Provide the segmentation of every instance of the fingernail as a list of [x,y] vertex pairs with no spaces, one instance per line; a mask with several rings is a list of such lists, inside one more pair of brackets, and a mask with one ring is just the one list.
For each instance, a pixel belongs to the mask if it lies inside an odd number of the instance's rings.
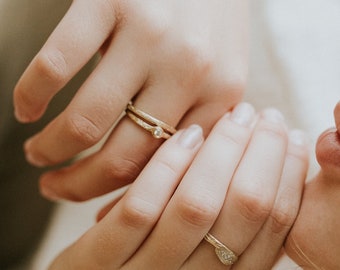
[[43,167],[47,165],[46,162],[40,159],[33,155],[30,149],[31,148],[32,140],[33,139],[28,139],[24,144],[24,145],[26,160],[31,164],[38,167]]
[[262,113],[262,117],[269,122],[276,123],[274,124],[280,123],[284,121],[284,118],[281,112],[276,109],[272,108],[267,108],[269,109],[265,109]]
[[295,130],[290,131],[289,136],[290,141],[294,144],[300,146],[306,145],[307,143],[307,138],[304,132],[300,130],[297,129]]
[[60,198],[54,191],[49,188],[45,187],[42,187],[40,191],[43,197],[44,197],[52,201],[56,201],[60,200]]
[[15,107],[14,114],[14,115],[17,120],[18,121],[22,123],[26,123],[31,121],[30,120],[29,117],[28,117],[22,113],[17,109]]
[[198,125],[194,125],[196,124],[190,126],[190,127],[183,131],[178,140],[179,145],[185,148],[191,149],[193,148],[203,141],[203,135],[202,128]]
[[241,125],[246,126],[250,125],[252,123],[254,116],[255,110],[252,105],[251,105],[247,103],[240,103],[234,108],[231,114],[231,118],[230,119],[234,122]]
[[38,167],[43,167],[47,165],[45,161],[40,160],[35,157],[29,152],[27,153],[26,154],[26,159],[30,164],[35,166]]

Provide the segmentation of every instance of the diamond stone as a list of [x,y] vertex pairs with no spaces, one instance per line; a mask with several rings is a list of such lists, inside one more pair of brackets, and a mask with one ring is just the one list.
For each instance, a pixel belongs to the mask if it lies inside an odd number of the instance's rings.
[[162,128],[158,126],[156,127],[154,127],[151,132],[152,132],[152,134],[155,138],[160,139],[158,138],[162,138],[164,132]]
[[216,254],[222,263],[226,265],[232,265],[237,259],[233,253],[226,249],[222,247],[215,249]]

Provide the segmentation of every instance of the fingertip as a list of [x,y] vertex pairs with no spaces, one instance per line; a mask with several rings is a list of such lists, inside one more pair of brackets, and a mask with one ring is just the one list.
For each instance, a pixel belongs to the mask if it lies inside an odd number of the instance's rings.
[[294,156],[302,161],[308,166],[309,162],[310,146],[310,142],[309,138],[304,131],[297,129],[292,129],[288,134],[289,143],[287,153],[290,155]]
[[250,104],[245,102],[241,102],[236,106],[234,108],[232,112],[231,111],[230,119],[234,122],[241,125],[245,126],[249,126],[254,122],[255,112],[255,108]]
[[58,196],[56,192],[49,186],[48,181],[46,181],[46,178],[42,176],[40,180],[39,185],[40,194],[45,198],[51,201],[58,201],[60,200],[60,196]]
[[42,108],[36,105],[31,101],[24,95],[24,91],[20,86],[20,81],[14,90],[13,98],[14,114],[14,115],[17,121],[21,123],[31,123],[36,121],[40,119],[44,112],[46,108],[47,107]]
[[16,107],[15,108],[14,115],[17,121],[21,123],[28,123],[32,122],[32,120]]
[[29,138],[24,144],[24,149],[26,161],[33,166],[41,168],[49,165],[49,162],[40,156],[32,152],[32,146],[33,138]]
[[182,132],[177,140],[177,143],[182,147],[189,149],[193,149],[197,147],[198,145],[202,143],[203,139],[203,131],[201,127],[199,125],[193,124],[188,128],[182,131]]
[[340,162],[339,164],[340,156],[340,136],[338,132],[335,131],[337,130],[333,128],[326,131],[322,134],[320,136],[317,142],[316,149],[316,156],[318,161],[324,172],[333,171],[336,169],[340,170]]
[[275,108],[270,108],[270,107],[265,109],[261,112],[261,116],[267,121],[275,124],[284,123],[285,119],[283,115],[280,111]]
[[15,117],[18,122],[23,123],[27,123],[31,122],[31,121],[30,117],[27,116],[25,112],[24,114],[22,103],[23,98],[21,97],[20,90],[16,87],[14,90],[13,98],[14,114]]
[[82,202],[88,199],[83,197],[78,194],[76,194],[70,190],[67,189],[65,181],[63,179],[63,173],[68,167],[61,169],[44,173],[40,178],[39,185],[40,192],[42,196],[49,200],[54,201],[61,201],[66,200],[64,201]]
[[308,143],[307,137],[305,133],[302,130],[296,129],[289,131],[289,141],[298,146],[306,146]]

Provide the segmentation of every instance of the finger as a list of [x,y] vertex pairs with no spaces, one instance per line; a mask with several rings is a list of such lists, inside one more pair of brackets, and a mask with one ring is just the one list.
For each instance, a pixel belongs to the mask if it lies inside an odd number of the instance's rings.
[[[277,111],[273,109],[267,109],[262,113],[261,117],[256,126],[254,132],[247,149],[235,173],[222,209],[218,218],[209,232],[237,255],[241,255],[259,231],[267,218],[273,205],[278,188],[286,153],[287,144],[286,131],[282,115]],[[214,253],[214,248],[210,243],[203,241],[202,243],[191,257],[190,261],[198,266],[214,269],[224,269],[226,266],[220,262]],[[210,259],[215,256],[215,260]],[[205,259],[210,256],[209,260]]]
[[177,128],[183,128],[195,123],[199,122],[203,129],[204,134],[207,136],[210,132],[216,123],[221,117],[224,114],[237,104],[239,103],[239,96],[234,96],[231,94],[225,99],[229,101],[227,102],[215,101],[211,102],[201,103],[195,104],[185,115],[181,120]]
[[223,203],[230,180],[247,144],[252,131],[250,126],[253,121],[254,115],[254,110],[249,104],[241,104],[236,108],[231,116],[227,115],[218,122],[208,137],[180,184],[152,233],[147,240],[134,256],[125,266],[130,269],[179,269],[200,242],[204,235],[210,228],[217,216]]
[[[47,198],[53,200],[57,200],[61,198],[76,201],[81,201],[96,197],[131,183],[132,182],[160,144],[161,142],[155,139],[147,132],[139,127],[129,119],[123,119],[114,130],[114,132],[100,151],[88,157],[83,159],[68,167],[59,170],[46,173],[41,177],[41,192]],[[181,118],[179,117],[185,113],[182,109],[189,107],[191,103],[185,98],[177,98],[176,95],[181,95],[181,93],[173,93],[168,96],[166,104],[160,106],[160,102],[149,102],[154,100],[158,90],[164,89],[164,84],[160,83],[160,86],[153,85],[153,90],[148,92],[150,95],[146,92],[142,95],[143,101],[138,96],[138,104],[143,104],[143,107],[148,108],[148,112],[154,111],[158,119],[166,119],[165,121],[169,123],[171,117]],[[180,121],[179,128],[184,128],[192,124],[197,123],[203,127],[204,134],[208,134],[217,117],[225,112],[230,105],[210,103],[200,106],[196,106],[185,114],[184,118]],[[179,89],[176,87],[170,87],[170,89]],[[171,115],[167,112],[175,112]]]
[[98,66],[80,89],[69,105],[66,110],[50,123],[40,132],[26,142],[25,147],[26,156],[29,162],[37,166],[43,166],[52,165],[66,160],[83,150],[95,144],[103,137],[116,121],[125,109],[126,105],[131,99],[142,87],[147,77],[147,68],[144,64],[146,61],[145,56],[140,49],[137,50],[130,47],[137,43],[134,37],[130,37],[126,35],[118,35],[110,48]]
[[[45,174],[41,179],[42,193],[53,199],[59,197],[74,200],[84,200],[104,194],[127,184],[135,179],[135,178],[155,151],[163,141],[155,139],[150,133],[139,126],[126,116],[120,122],[106,142],[103,148],[97,153],[85,159],[80,161],[68,168]],[[177,94],[171,84],[166,84],[160,83],[152,85],[136,98],[135,106],[153,116],[175,127],[191,105],[191,98],[177,98],[182,95],[177,87]],[[164,99],[163,91],[171,93]]]
[[[114,132],[101,150],[67,167],[54,171],[47,172],[40,177],[40,188],[42,195],[51,200],[66,199],[74,201],[82,201],[105,194],[109,192],[131,183],[139,173],[162,142],[149,135],[145,137],[145,131],[137,127],[130,119],[126,118],[119,123]],[[116,136],[124,137],[123,143],[116,140]],[[135,148],[136,141],[140,144],[140,148]]]
[[340,137],[338,133],[335,128],[331,128],[322,133],[319,137],[316,146],[316,156],[317,160],[322,168],[322,173],[327,177],[323,177],[332,182],[336,179],[338,179],[337,175],[340,173],[340,162],[339,164],[340,156]]
[[101,221],[111,210],[124,196],[126,192],[123,193],[118,196],[112,201],[103,207],[98,213],[96,219],[97,222]]
[[22,76],[17,85],[14,92],[14,101],[17,119],[23,122],[29,122],[37,120],[44,112],[50,99],[85,65],[105,41],[114,28],[117,22],[117,10],[113,1],[97,1],[86,0],[82,1],[73,1],[69,10],[40,51],[33,60]]
[[167,141],[157,152],[133,184],[129,189],[124,197],[105,218],[84,235],[75,245],[57,259],[56,264],[60,261],[64,261],[72,258],[70,263],[79,261],[81,265],[77,265],[78,269],[117,269],[138,249],[140,245],[148,235],[161,214],[186,170],[200,146],[203,140],[202,131],[200,127],[196,126],[192,126],[184,131],[180,131]]
[[299,210],[308,166],[308,149],[305,136],[301,131],[291,131],[289,137],[290,139],[287,154],[278,192],[274,205],[269,218],[246,250],[232,269],[235,270],[248,269],[251,264],[251,269],[258,270],[272,269],[273,266],[282,248],[285,239],[290,229],[294,222]]

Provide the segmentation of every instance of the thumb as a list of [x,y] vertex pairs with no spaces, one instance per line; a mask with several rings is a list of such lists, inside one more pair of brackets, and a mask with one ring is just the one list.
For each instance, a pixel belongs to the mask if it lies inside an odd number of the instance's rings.
[[333,179],[340,179],[340,135],[339,130],[334,128],[327,130],[321,134],[318,140],[316,147],[316,156],[319,163],[325,176],[329,176]]

